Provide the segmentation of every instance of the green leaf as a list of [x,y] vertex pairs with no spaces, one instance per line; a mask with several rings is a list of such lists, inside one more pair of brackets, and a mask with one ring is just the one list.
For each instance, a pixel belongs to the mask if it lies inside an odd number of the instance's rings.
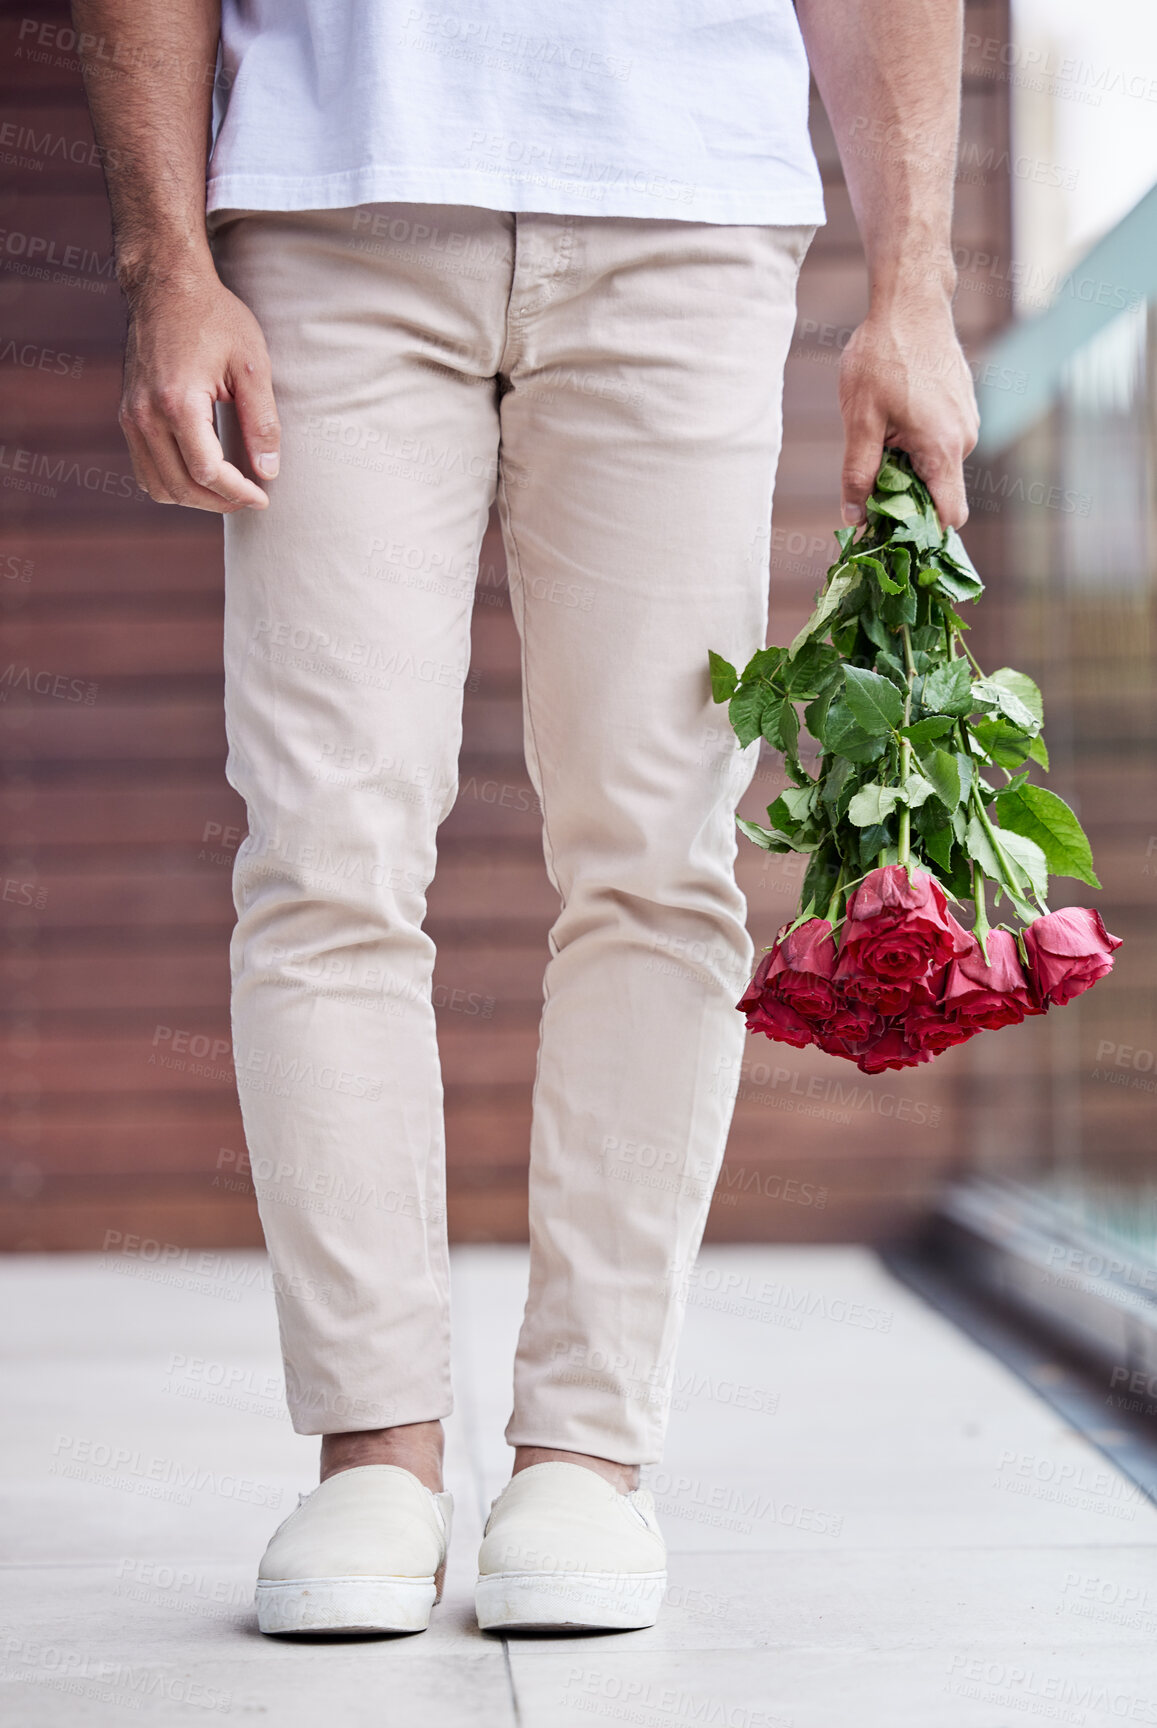
[[978,745],[995,764],[1007,770],[1015,770],[1028,758],[1033,740],[1026,733],[1015,727],[1002,716],[980,719],[969,728]]
[[966,752],[956,752],[954,756],[960,777],[961,795],[962,802],[968,799],[971,791],[974,775],[974,766],[972,757]]
[[758,650],[752,657],[742,672],[740,681],[744,683],[760,678],[772,679],[778,671],[786,650],[777,646],[769,646]]
[[825,720],[822,743],[832,755],[842,755],[857,763],[866,763],[875,760],[885,752],[887,737],[874,737],[859,726],[843,696],[831,703]]
[[915,621],[917,613],[917,593],[909,586],[905,586],[899,594],[889,595],[883,601],[881,611],[886,623],[895,631],[905,624],[912,625]]
[[988,711],[996,710],[1005,716],[1020,730],[1031,736],[1040,729],[1040,723],[1030,708],[1011,690],[989,679],[979,679],[972,684],[973,707]]
[[911,772],[901,792],[901,800],[914,810],[920,808],[929,798],[937,795],[937,788],[923,775]]
[[830,841],[815,849],[806,868],[801,889],[801,900],[804,905],[811,903],[825,908],[832,894],[841,863],[840,856]]
[[922,705],[933,712],[956,716],[964,716],[970,713],[974,704],[968,664],[965,659],[955,659],[927,675],[918,689],[918,696]]
[[867,502],[869,509],[899,522],[907,522],[920,514],[919,507],[914,499],[905,491],[893,495],[882,497],[870,496]]
[[859,854],[861,863],[867,868],[876,865],[877,855],[882,849],[886,849],[893,840],[892,832],[887,824],[877,824],[860,830],[859,839]]
[[925,748],[917,752],[921,768],[931,783],[936,795],[950,812],[961,802],[961,790],[959,769],[955,757],[942,750],[934,748]]
[[852,798],[848,807],[848,819],[856,826],[862,828],[881,824],[902,800],[902,790],[898,786],[886,787],[875,783],[860,789]]
[[792,659],[812,637],[822,633],[845,599],[861,584],[862,578],[859,571],[852,567],[833,577],[821,595],[814,612],[790,645],[787,656]]
[[[894,637],[887,627],[882,617],[873,611],[865,610],[859,616],[859,627],[878,650],[886,653],[894,641]],[[879,667],[879,658],[876,665]]]
[[1007,667],[998,670],[989,676],[988,682],[998,685],[1010,691],[1020,700],[1033,716],[1038,728],[1043,725],[1043,699],[1039,688],[1033,680],[1024,674]]
[[1008,854],[1008,871],[1003,865],[978,818],[975,814],[968,822],[964,840],[964,848],[970,858],[976,861],[986,876],[1008,895],[1019,915],[1026,921],[1030,921],[1037,915],[1026,899],[1031,892],[1031,883],[1017,860]]
[[869,736],[885,736],[901,724],[903,717],[903,697],[892,682],[876,673],[846,664],[843,669],[847,703],[855,720]]
[[815,788],[811,786],[807,788],[787,788],[768,808],[769,819],[779,831],[792,835],[806,828],[810,824]]
[[785,710],[790,706],[786,699],[773,695],[771,699],[764,701],[760,715],[760,733],[771,747],[782,752],[785,746],[781,725]]
[[779,720],[779,732],[782,742],[781,747],[788,758],[797,757],[800,726],[795,707],[790,700],[785,700],[782,705]]
[[875,578],[880,587],[886,593],[891,594],[900,593],[904,585],[895,581],[879,558],[867,553],[856,555],[853,562],[859,568],[868,570]]
[[913,476],[886,458],[876,476],[875,489],[890,493],[910,490],[913,482]]
[[950,730],[954,723],[949,715],[935,714],[900,730],[901,736],[909,739],[917,751],[921,750],[926,744]]
[[854,538],[856,531],[854,527],[846,527],[834,530],[841,555],[845,555],[848,547]]
[[1032,740],[1029,752],[1029,758],[1038,764],[1048,773],[1049,767],[1049,755],[1043,737],[1039,735]]
[[903,585],[907,585],[910,579],[911,569],[911,554],[906,546],[895,544],[890,544],[882,549],[892,569],[892,576]]
[[910,543],[917,552],[935,554],[940,547],[942,537],[939,525],[933,514],[922,511],[910,521],[893,530],[892,542],[900,540]]
[[1042,902],[1047,899],[1049,870],[1044,850],[1034,840],[1006,827],[1002,823],[999,832],[1001,848],[1023,871],[1029,882],[1035,897]]
[[843,687],[842,677],[837,670],[829,678],[817,697],[804,708],[805,725],[813,737],[822,742],[827,714],[833,698]]
[[738,680],[736,668],[720,655],[709,649],[708,654],[711,679],[712,698],[717,704],[727,701],[734,693]]
[[740,685],[731,699],[728,712],[730,722],[738,737],[741,747],[746,748],[760,735],[762,714],[766,704],[776,701],[774,693],[766,684],[757,683],[748,685]]
[[797,846],[785,836],[763,828],[759,825],[736,816],[736,824],[744,835],[762,849],[771,853],[784,854],[795,851],[805,851],[810,849],[806,846]]
[[1095,874],[1090,844],[1075,814],[1063,799],[1048,789],[1026,782],[1018,786],[1006,788],[999,793],[995,801],[1001,827],[1034,842],[1043,853],[1050,874],[1072,877],[1098,889],[1101,885]]
[[817,696],[836,667],[839,657],[837,651],[829,645],[813,640],[804,645],[800,652],[787,660],[782,669],[782,681],[785,689],[795,700],[809,700]]
[[923,842],[925,852],[947,873],[951,868],[951,856],[953,848],[953,834],[950,826],[944,826],[925,836]]
[[941,550],[941,557],[951,563],[955,568],[979,581],[979,576],[956,528],[950,527],[945,532]]

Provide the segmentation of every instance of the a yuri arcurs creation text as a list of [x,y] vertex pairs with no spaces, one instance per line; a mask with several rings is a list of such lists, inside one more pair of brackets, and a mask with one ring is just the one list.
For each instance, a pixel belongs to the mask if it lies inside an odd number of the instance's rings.
[[[985,675],[968,649],[957,605],[978,599],[984,588],[955,529],[943,531],[928,492],[902,452],[888,451],[868,502],[866,527],[836,531],[840,551],[813,614],[789,648],[762,647],[741,672],[716,653],[709,654],[713,696],[725,703],[741,747],[762,738],[783,754],[791,786],[768,807],[769,828],[738,819],[741,830],[762,849],[810,854],[796,919],[781,930],[739,1002],[749,1029],[798,1047],[814,1044],[872,1073],[928,1061],[950,1045],[1066,1003],[1111,970],[1119,939],[1107,933],[1097,911],[1081,907],[1050,911],[1046,903],[1050,873],[1099,887],[1087,838],[1069,805],[1030,776],[1048,768],[1040,691],[1030,678],[1007,667]],[[1021,922],[990,927],[985,895],[988,882]],[[806,731],[821,747],[814,776],[801,763],[799,704]],[[949,910],[948,901],[971,910],[971,930]]]

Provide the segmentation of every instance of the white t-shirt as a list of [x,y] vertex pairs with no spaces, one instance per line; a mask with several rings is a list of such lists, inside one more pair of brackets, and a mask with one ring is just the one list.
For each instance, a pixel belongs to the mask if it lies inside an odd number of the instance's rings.
[[220,58],[207,208],[316,209],[395,201],[464,204],[513,211],[672,218],[722,223],[799,224],[824,222],[821,183],[807,128],[808,68],[792,0],[510,0],[460,0],[457,11],[403,0],[223,0]]

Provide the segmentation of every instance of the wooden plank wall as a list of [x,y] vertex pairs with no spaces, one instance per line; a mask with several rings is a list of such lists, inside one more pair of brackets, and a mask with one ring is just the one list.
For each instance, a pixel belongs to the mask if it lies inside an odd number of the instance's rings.
[[[0,916],[3,1065],[0,1246],[28,1249],[101,1246],[127,1232],[175,1247],[259,1242],[229,1054],[227,942],[232,921],[230,872],[245,817],[223,774],[220,527],[208,518],[139,500],[116,423],[123,310],[110,276],[108,217],[63,4],[39,6],[35,36],[11,13],[0,24],[0,89],[24,141],[8,156],[0,222],[10,239],[0,257],[0,372],[6,404],[0,448],[0,738],[3,750]],[[522,1239],[530,1094],[547,930],[555,911],[521,750],[518,661],[495,525],[485,540],[474,624],[475,689],[467,696],[461,796],[445,827],[428,925],[438,941],[439,1028],[446,1083],[451,1229],[458,1240]],[[878,1239],[903,1228],[970,1144],[958,1095],[969,1071],[955,1052],[914,1079],[865,1081],[848,1066],[752,1040],[712,1234],[739,1239]],[[864,274],[840,170],[821,110],[814,118],[830,213],[805,267],[786,395],[786,425],[771,557],[775,640],[793,633],[823,575],[837,518],[841,436],[834,394],[839,348],[866,303]],[[968,79],[957,233],[969,250],[1008,256],[1007,87],[978,74]],[[757,944],[769,941],[796,894],[791,871],[744,846],[742,869]],[[1010,309],[965,277],[960,325],[974,348]],[[1006,39],[1005,0],[969,5],[970,30]],[[756,816],[779,786],[771,763],[763,763],[745,809]],[[1000,554],[1000,527],[982,523],[973,542],[987,558]]]

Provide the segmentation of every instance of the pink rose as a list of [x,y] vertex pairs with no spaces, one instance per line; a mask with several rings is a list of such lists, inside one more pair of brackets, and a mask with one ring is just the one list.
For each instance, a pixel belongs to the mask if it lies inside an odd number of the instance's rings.
[[1106,931],[1099,914],[1094,910],[1077,907],[1063,909],[1040,917],[1027,926],[1023,933],[1033,987],[1043,1011],[1054,1005],[1063,1005],[1085,991],[1113,968],[1112,954],[1122,941]]
[[1028,1014],[1036,1012],[1021,964],[1015,935],[1001,929],[994,929],[987,938],[987,964],[978,943],[974,952],[961,956],[951,964],[944,992],[944,1008],[956,1023],[968,1029],[968,1034],[1019,1022]]

